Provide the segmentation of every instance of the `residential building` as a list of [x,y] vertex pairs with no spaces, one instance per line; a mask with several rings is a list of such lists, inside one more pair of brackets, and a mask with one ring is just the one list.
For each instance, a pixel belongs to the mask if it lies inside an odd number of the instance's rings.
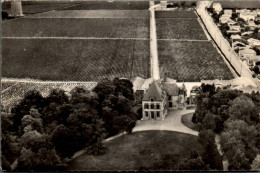
[[228,26],[231,28],[227,31],[227,34],[236,34],[241,33],[240,25],[232,25]]
[[143,112],[142,113],[143,115],[142,120],[164,120],[165,116],[167,112],[167,97],[166,92],[162,90],[161,84],[160,81],[153,81],[150,86],[143,98],[142,103],[142,108]]
[[259,47],[260,45],[260,40],[252,38],[248,39],[247,42],[248,42],[250,46],[255,47]]
[[248,25],[250,28],[252,30],[258,26],[255,24],[254,20],[251,19],[247,21]]
[[246,60],[251,58],[252,56],[256,56],[256,52],[252,49],[247,48],[239,50],[239,55],[242,60]]
[[246,11],[240,13],[239,16],[241,18],[245,20],[245,21],[254,20],[255,20],[256,15],[257,17],[257,12],[255,11],[246,10]]
[[233,34],[229,37],[231,38],[233,42],[238,41],[242,40],[241,39],[241,36],[237,34]]
[[232,12],[233,14],[232,10],[228,9],[225,9],[224,12],[224,14],[232,16]]
[[219,3],[213,3],[213,7],[214,11],[218,14],[223,10],[221,4]]
[[248,56],[247,63],[249,67],[253,67],[257,65],[258,64],[260,64],[260,56],[258,55],[249,57]]
[[143,115],[142,120],[162,120],[164,119],[168,109],[177,109],[177,108],[185,106],[185,105],[187,98],[187,90],[184,83],[183,83],[181,87],[177,86],[176,80],[171,79],[166,77],[162,78],[164,79],[159,80],[155,80],[151,83],[149,87],[145,93],[142,100],[142,105]]

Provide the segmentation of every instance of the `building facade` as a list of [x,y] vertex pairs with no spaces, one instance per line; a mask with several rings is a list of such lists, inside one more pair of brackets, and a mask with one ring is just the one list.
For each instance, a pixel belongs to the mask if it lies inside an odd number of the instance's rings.
[[182,106],[184,106],[187,98],[187,96],[186,92],[187,92],[186,88],[184,84],[180,87],[178,87],[175,80],[168,78],[163,78],[165,79],[154,81],[152,82],[149,87],[145,93],[143,98],[142,101],[142,120],[164,120],[165,117],[167,113],[168,109],[176,109]]

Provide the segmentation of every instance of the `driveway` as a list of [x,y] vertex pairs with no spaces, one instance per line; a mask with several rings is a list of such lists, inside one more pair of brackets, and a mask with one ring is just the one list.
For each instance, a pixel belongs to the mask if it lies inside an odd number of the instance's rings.
[[154,130],[160,130],[175,131],[189,134],[198,136],[198,132],[195,131],[185,126],[181,121],[181,117],[186,114],[195,112],[195,110],[188,110],[185,109],[181,110],[169,111],[164,120],[160,121],[152,120],[142,120],[144,121],[139,120],[133,130],[133,132],[141,131]]

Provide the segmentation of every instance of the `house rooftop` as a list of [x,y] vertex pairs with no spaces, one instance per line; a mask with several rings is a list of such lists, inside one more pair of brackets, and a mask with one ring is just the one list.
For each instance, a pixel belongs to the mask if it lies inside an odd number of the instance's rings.
[[256,54],[256,52],[252,49],[244,48],[246,49],[241,49],[239,53],[242,54]]
[[151,97],[154,98],[154,101],[162,101],[163,99],[161,86],[160,88],[158,81],[153,81],[147,91],[143,98],[143,101],[150,101]]

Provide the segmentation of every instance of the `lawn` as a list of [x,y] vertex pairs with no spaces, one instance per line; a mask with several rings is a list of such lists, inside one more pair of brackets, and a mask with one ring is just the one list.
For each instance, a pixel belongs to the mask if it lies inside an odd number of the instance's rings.
[[[109,171],[132,170],[152,170],[156,169],[156,164],[161,161],[163,161],[162,168],[159,170],[178,170],[178,166],[182,161],[184,159],[190,155],[190,151],[196,151],[201,154],[205,148],[197,142],[197,137],[192,135],[185,134],[177,132],[163,131],[145,131],[143,132],[137,132],[130,135],[122,136],[104,144],[108,149],[107,154],[100,156],[95,156],[84,154],[75,159],[70,162],[69,171],[99,171],[104,170]],[[175,164],[169,164],[169,162],[173,162]]]
[[198,125],[193,123],[192,120],[193,113],[188,113],[190,114],[186,114],[182,116],[181,121],[184,125],[191,129],[195,131],[199,131],[199,129]]
[[158,53],[159,57],[160,73],[162,77],[166,72],[169,77],[181,82],[200,82],[202,79],[207,80],[219,79],[228,80],[233,79],[233,76],[231,72],[221,56],[213,46],[212,42],[208,41],[191,41],[193,42],[185,41],[176,41],[162,40],[158,40]]
[[49,80],[80,81],[97,81],[103,78],[113,79],[116,77],[124,77],[128,78],[138,76],[145,78],[150,77],[150,65],[149,40],[145,41],[137,40],[122,40],[86,39],[72,39],[74,40],[66,39],[3,39],[2,60],[2,77],[27,78]]
[[53,11],[46,13],[41,13],[29,16],[27,17],[34,18],[149,18],[150,15],[148,10],[61,10],[57,11]]
[[67,9],[70,10],[95,10],[106,9],[117,10],[115,9],[122,10],[148,10],[149,8],[149,1],[116,1],[112,2],[104,1],[89,1],[87,2],[81,2],[80,5],[69,8]]
[[160,39],[183,39],[202,40],[207,40],[207,38],[202,28],[197,19],[186,19],[162,18],[158,18],[156,19],[157,33],[157,38]]
[[155,17],[158,18],[197,18],[197,14],[196,16],[195,12],[191,11],[180,10],[182,11],[155,11]]
[[2,36],[5,37],[87,37],[110,38],[149,38],[149,19],[141,18],[100,18],[96,19],[92,18],[55,18],[23,18],[21,19],[8,21],[3,23],[2,28]]

